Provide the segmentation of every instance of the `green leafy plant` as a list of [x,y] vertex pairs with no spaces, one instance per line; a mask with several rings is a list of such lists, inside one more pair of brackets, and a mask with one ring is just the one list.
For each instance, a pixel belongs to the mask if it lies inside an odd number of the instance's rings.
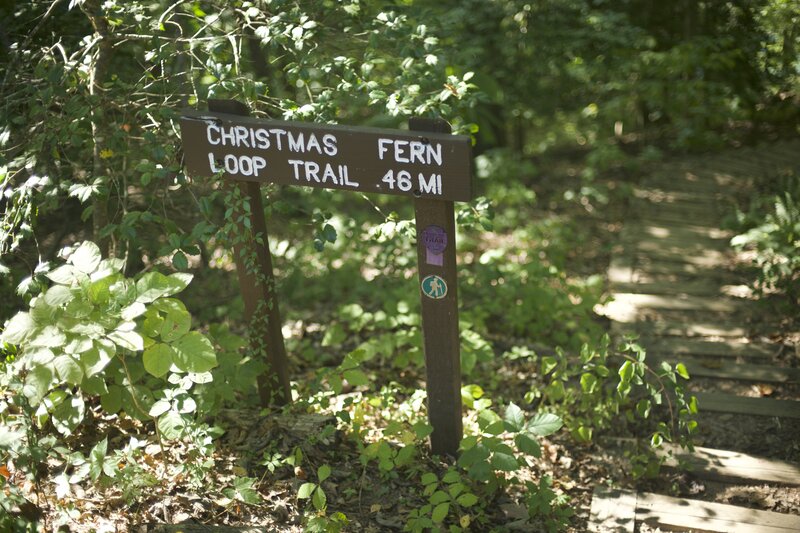
[[784,192],[772,197],[771,205],[760,198],[753,202],[749,216],[739,213],[739,226],[747,230],[732,238],[731,244],[736,250],[752,252],[752,260],[758,269],[758,279],[755,285],[759,291],[777,290],[788,295],[793,303],[800,302],[800,175],[791,175],[781,181],[785,186]]
[[194,401],[186,394],[187,384],[170,391],[162,378],[168,374],[186,377],[175,380],[183,383],[210,380],[208,372],[217,365],[214,347],[202,333],[191,330],[191,317],[183,304],[172,296],[187,286],[192,277],[185,274],[164,275],[157,272],[146,273],[133,280],[121,274],[122,262],[116,259],[102,259],[99,248],[88,241],[65,251],[66,263],[44,274],[53,284],[31,299],[29,311],[18,313],[6,323],[0,340],[19,346],[18,355],[11,364],[12,372],[24,378],[19,392],[36,411],[37,421],[41,426],[49,419],[62,435],[71,435],[84,418],[87,398],[97,398],[108,414],[123,410],[132,417],[158,419],[158,426],[168,438],[178,437],[194,407]]
[[440,479],[434,472],[427,472],[422,475],[420,480],[423,486],[423,495],[428,498],[428,503],[420,508],[412,510],[409,514],[404,530],[408,531],[417,532],[440,528],[451,514],[459,517],[456,524],[451,525],[448,531],[462,531],[470,525],[471,521],[470,509],[478,504],[480,498],[469,490],[471,483],[456,469],[451,467]]
[[[589,443],[595,436],[595,431],[608,429],[619,419],[630,421],[652,421],[650,442],[653,448],[659,447],[663,441],[672,442],[691,448],[692,436],[696,429],[697,399],[687,394],[679,379],[688,380],[690,376],[682,362],[673,366],[663,361],[656,369],[646,365],[646,351],[631,339],[624,340],[618,351],[609,350],[610,340],[606,334],[595,348],[585,343],[579,357],[568,357],[561,351],[541,359],[541,375],[546,377],[547,383],[543,390],[534,389],[525,397],[531,402],[540,399],[550,405],[563,417],[566,427],[578,442]],[[648,468],[634,467],[634,477],[657,474],[659,462],[647,462]],[[651,415],[656,406],[666,407],[666,422]]]

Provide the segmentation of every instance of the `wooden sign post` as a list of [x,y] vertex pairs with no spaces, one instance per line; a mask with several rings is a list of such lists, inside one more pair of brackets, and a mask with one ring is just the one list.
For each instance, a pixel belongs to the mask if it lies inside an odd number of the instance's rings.
[[[221,176],[233,181],[250,205],[251,225],[248,244],[235,250],[240,282],[245,300],[246,312],[261,329],[253,336],[257,345],[265,348],[270,374],[258,380],[262,401],[288,402],[290,397],[286,357],[277,302],[274,296],[274,281],[259,187],[260,182],[408,196],[414,199],[417,236],[422,323],[426,364],[429,419],[434,430],[431,436],[432,453],[455,455],[462,436],[459,341],[454,201],[469,201],[473,198],[471,143],[470,137],[450,135],[450,126],[443,121],[412,118],[409,131],[286,122],[250,118],[244,104],[232,101],[210,101],[209,112],[186,111],[180,120],[186,172],[195,176]],[[244,263],[249,255],[256,258],[257,275]],[[237,221],[247,214],[236,213]]]

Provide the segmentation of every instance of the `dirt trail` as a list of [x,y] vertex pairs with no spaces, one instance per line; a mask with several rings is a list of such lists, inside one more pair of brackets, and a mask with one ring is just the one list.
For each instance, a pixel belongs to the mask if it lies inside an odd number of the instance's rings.
[[685,362],[691,376],[689,390],[698,397],[700,411],[696,453],[681,452],[682,458],[693,464],[691,491],[680,496],[598,488],[592,500],[592,531],[659,531],[780,532],[800,531],[800,347],[774,342],[780,327],[779,318],[767,304],[750,297],[747,284],[755,275],[738,261],[728,244],[731,234],[721,229],[723,218],[733,212],[736,198],[749,194],[756,176],[776,176],[779,172],[800,171],[800,142],[795,141],[683,160],[657,169],[637,188],[618,248],[614,252],[609,274],[615,301],[606,308],[616,333],[639,332],[650,361]]

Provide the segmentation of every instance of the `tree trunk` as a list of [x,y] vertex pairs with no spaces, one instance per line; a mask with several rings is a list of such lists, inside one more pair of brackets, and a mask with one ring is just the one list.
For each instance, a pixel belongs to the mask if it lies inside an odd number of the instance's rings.
[[93,141],[93,156],[92,179],[103,178],[100,193],[93,198],[93,238],[104,254],[109,257],[115,255],[115,244],[111,236],[101,236],[101,231],[110,223],[109,206],[112,184],[108,174],[108,169],[103,160],[103,152],[107,147],[108,128],[107,121],[104,117],[105,105],[105,97],[103,85],[107,78],[108,70],[113,51],[109,25],[102,11],[100,0],[87,0],[80,6],[93,27],[98,43],[90,73],[89,84],[89,92],[91,104],[91,113],[90,117]]

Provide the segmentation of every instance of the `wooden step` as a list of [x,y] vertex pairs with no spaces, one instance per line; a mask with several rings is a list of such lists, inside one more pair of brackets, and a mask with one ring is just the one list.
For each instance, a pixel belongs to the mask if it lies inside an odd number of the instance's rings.
[[636,497],[636,520],[652,526],[668,528],[683,528],[695,531],[704,531],[726,533],[787,533],[800,531],[800,516],[758,510],[730,505],[678,498],[648,493],[639,493]]
[[652,294],[620,293],[613,293],[613,304],[622,307],[637,309],[654,309],[700,311],[711,311],[721,313],[740,313],[753,307],[753,303],[749,301],[742,301],[730,298],[716,298],[712,299],[693,296],[685,296],[681,297]]
[[645,523],[654,527],[701,532],[738,533],[787,533],[800,531],[800,516],[757,510],[738,506],[673,497],[650,493],[638,493],[628,490],[597,487],[593,494],[588,528],[590,532],[605,533],[632,533],[635,529],[635,523]]
[[[673,468],[686,467],[692,475],[698,478],[730,482],[764,482],[785,485],[800,486],[800,465],[791,462],[750,455],[741,452],[708,448],[696,446],[693,452],[670,443],[664,443],[655,450],[656,455],[664,459],[664,467]],[[601,443],[613,450],[635,449],[638,444],[635,438],[602,438]]]
[[711,341],[650,337],[642,337],[638,341],[649,353],[680,356],[684,355],[730,357],[759,358],[768,358],[777,355],[781,349],[781,345],[728,341]]
[[634,267],[638,270],[653,277],[674,278],[678,280],[687,279],[695,279],[715,280],[738,284],[746,283],[746,269],[740,268],[734,270],[723,263],[716,263],[701,259],[695,259],[686,254],[661,254],[657,253],[633,251],[634,259]]
[[732,232],[716,228],[699,228],[695,226],[674,226],[655,224],[627,224],[622,231],[622,236],[643,234],[647,236],[659,239],[676,239],[687,242],[712,243],[727,245],[733,236]]
[[704,337],[718,337],[732,339],[748,337],[748,330],[736,323],[707,322],[699,321],[663,321],[654,322],[633,320],[624,327],[615,325],[611,330],[626,334],[633,330],[642,334],[679,337],[688,337],[692,340]]
[[699,410],[704,411],[720,412],[760,416],[792,418],[800,419],[800,401],[768,398],[756,398],[739,396],[725,393],[709,392],[697,392],[692,394],[697,397]]
[[695,452],[684,451],[677,446],[667,444],[659,452],[669,457],[664,465],[677,468],[679,461],[689,466],[691,473],[699,477],[727,481],[753,481],[774,483],[787,485],[800,486],[800,465],[794,463],[745,454],[740,452],[699,447],[695,447]]
[[700,268],[712,270],[720,268],[724,269],[731,263],[731,259],[724,254],[708,250],[697,250],[693,252],[679,249],[672,249],[655,245],[650,246],[646,243],[637,243],[634,248],[627,248],[630,250],[635,250],[636,258],[645,258],[650,261],[654,260],[660,262],[668,261],[682,265],[689,265]]
[[629,490],[600,487],[595,488],[592,499],[588,527],[589,533],[634,533],[636,506],[636,493]]
[[625,282],[611,281],[610,290],[621,293],[634,293],[683,296],[697,296],[706,298],[727,297],[732,287],[743,287],[748,290],[746,286],[736,286],[727,284],[723,282],[716,282],[699,279],[679,282],[671,281],[655,281]]
[[717,241],[713,247],[706,244],[713,241],[699,242],[679,239],[659,238],[640,234],[634,238],[628,237],[629,240],[623,241],[622,243],[626,250],[635,251],[639,253],[646,252],[652,253],[659,252],[675,256],[679,255],[690,256],[696,254],[702,254],[713,258],[717,261],[730,261],[732,257],[728,244],[723,241]]
[[651,203],[657,203],[669,205],[676,204],[681,205],[685,205],[689,208],[707,209],[713,211],[719,207],[721,201],[725,201],[725,195],[721,193],[706,195],[699,195],[692,192],[682,191],[674,191],[656,186],[650,186],[644,187],[640,186],[633,189],[633,195],[640,201]]
[[729,379],[745,381],[753,381],[763,383],[800,383],[800,369],[784,368],[772,365],[763,365],[716,360],[708,358],[685,356],[674,357],[656,355],[652,358],[656,361],[666,361],[672,364],[682,362],[686,367],[690,376],[718,379]]

